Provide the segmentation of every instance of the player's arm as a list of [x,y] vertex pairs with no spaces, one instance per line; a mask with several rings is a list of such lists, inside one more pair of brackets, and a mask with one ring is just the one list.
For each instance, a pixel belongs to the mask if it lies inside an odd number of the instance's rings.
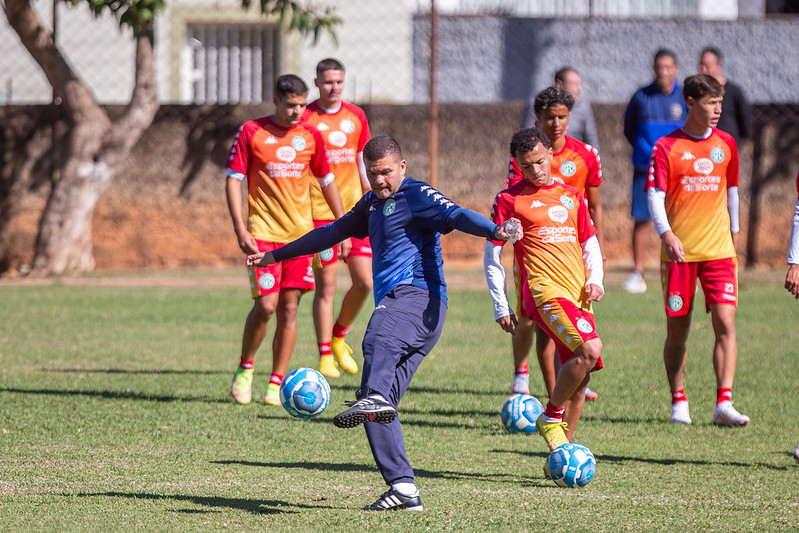
[[685,252],[681,241],[672,230],[665,207],[665,199],[666,195],[665,188],[668,182],[667,178],[669,170],[668,165],[668,159],[660,144],[656,143],[650,162],[646,185],[647,199],[649,210],[656,232],[663,242],[664,249],[670,260],[681,263],[685,262]]
[[362,150],[356,154],[356,160],[359,174],[362,186],[362,190],[364,194],[372,189],[367,176]]
[[507,296],[505,271],[501,264],[501,256],[502,244],[498,244],[490,240],[486,240],[484,252],[484,269],[489,292],[494,308],[494,316],[495,320],[503,330],[513,335],[517,324],[517,318],[510,308]]
[[258,248],[256,240],[248,230],[247,225],[244,220],[242,210],[242,199],[241,186],[244,176],[240,173],[229,170],[226,182],[226,195],[227,203],[240,249],[245,253],[249,254],[258,252]]
[[604,216],[601,201],[600,186],[588,186],[586,191],[588,204],[588,209],[592,220],[597,230],[597,236],[601,249],[604,250]]
[[601,300],[604,295],[604,288],[603,284],[604,274],[604,268],[601,249],[599,241],[595,235],[581,243],[582,253],[582,257],[586,275],[586,282],[583,291],[584,300],[588,302]]
[[737,247],[739,228],[739,203],[738,186],[732,186],[727,188],[727,207],[730,219],[730,229],[734,247]]
[[795,295],[799,300],[799,201],[798,199],[795,210],[791,230],[789,249],[787,263],[790,265],[786,276],[785,287],[790,293]]
[[638,93],[636,93],[629,103],[625,111],[624,118],[624,127],[623,132],[625,137],[632,146],[635,147],[636,138],[638,127]]
[[[330,208],[334,216],[338,219],[342,217],[344,213],[338,186],[332,178],[333,174],[329,174],[327,178],[319,179],[322,195]],[[338,249],[339,257],[343,259],[347,257],[351,251],[352,245],[348,237],[338,243]]]

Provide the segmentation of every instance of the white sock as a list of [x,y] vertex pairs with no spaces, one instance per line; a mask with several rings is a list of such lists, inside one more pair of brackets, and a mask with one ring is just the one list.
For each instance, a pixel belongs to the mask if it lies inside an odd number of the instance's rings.
[[418,494],[418,490],[414,483],[396,483],[391,485],[392,489],[406,496],[413,496]]

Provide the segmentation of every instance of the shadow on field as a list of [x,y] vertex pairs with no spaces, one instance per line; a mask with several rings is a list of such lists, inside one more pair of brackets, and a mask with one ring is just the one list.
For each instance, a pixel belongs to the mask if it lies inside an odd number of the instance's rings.
[[32,389],[0,388],[0,392],[37,395],[68,396],[77,396],[118,400],[119,399],[127,399],[147,401],[166,402],[191,402],[214,403],[232,403],[227,399],[214,398],[207,396],[181,396],[140,393],[128,391],[88,390],[82,390],[68,389],[64,390],[50,389]]
[[[376,467],[372,464],[366,464],[315,462],[278,462],[272,463],[234,460],[221,460],[219,461],[211,461],[212,464],[227,465],[239,465],[251,467],[295,469],[327,471],[354,472],[376,472]],[[526,476],[515,473],[489,473],[442,471],[433,471],[424,469],[414,468],[414,472],[417,477],[435,479],[477,480],[516,484],[520,482],[527,483],[534,483],[540,480],[540,476]],[[534,456],[547,457],[543,452],[538,454],[529,454]]]
[[231,371],[213,370],[199,370],[155,369],[142,369],[138,370],[130,369],[117,369],[113,368],[103,369],[58,368],[43,368],[42,371],[52,373],[65,373],[90,374],[94,373],[111,374],[154,375],[232,375]]
[[[321,506],[293,504],[284,501],[272,500],[193,496],[177,494],[170,495],[134,492],[106,492],[102,493],[80,493],[76,496],[92,498],[96,497],[127,498],[138,500],[169,500],[187,502],[209,507],[237,509],[254,514],[296,514],[301,511],[294,509],[316,509]],[[194,509],[181,509],[176,512],[190,513],[213,512],[206,510],[202,511]],[[69,497],[73,497],[72,493],[68,495]]]

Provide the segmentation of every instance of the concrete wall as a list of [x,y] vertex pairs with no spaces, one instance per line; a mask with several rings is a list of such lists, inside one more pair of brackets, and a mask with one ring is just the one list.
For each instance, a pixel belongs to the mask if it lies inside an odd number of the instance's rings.
[[[582,73],[585,98],[598,103],[626,103],[637,88],[652,81],[652,60],[657,48],[666,47],[676,52],[680,66],[680,79],[697,72],[698,57],[703,46],[714,45],[725,53],[726,75],[743,87],[751,101],[757,103],[799,102],[796,82],[799,76],[799,17],[730,21],[575,19],[533,19],[490,17],[441,17],[439,23],[439,99],[444,102],[492,102],[529,98],[551,83],[555,71],[562,66],[571,65]],[[414,102],[427,102],[429,93],[429,16],[417,16],[414,20]]]

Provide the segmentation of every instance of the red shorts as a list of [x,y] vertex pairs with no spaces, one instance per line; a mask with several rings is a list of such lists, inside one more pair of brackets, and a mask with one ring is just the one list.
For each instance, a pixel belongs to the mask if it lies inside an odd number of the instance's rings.
[[[313,267],[319,269],[335,263],[338,259],[338,246],[324,250],[313,256]],[[352,247],[350,252],[350,256],[355,257],[365,257],[372,258],[372,251],[368,236],[362,239],[356,238],[351,238]],[[331,220],[314,220],[314,227],[317,228],[332,222]]]
[[[300,289],[305,292],[314,289],[314,278],[311,263],[313,255],[306,255],[276,263],[265,267],[249,267],[248,270],[252,295],[253,298],[277,292],[283,289]],[[257,240],[259,251],[268,252],[282,247],[286,244]]]
[[697,277],[700,281],[705,295],[706,311],[710,310],[710,305],[721,304],[728,304],[737,307],[737,258],[726,258],[708,261],[681,263],[664,260],[661,264],[662,283],[666,313],[668,317],[685,316],[692,312]]
[[[555,343],[558,355],[562,364],[572,357],[576,349],[587,341],[599,338],[596,329],[593,313],[582,309],[566,298],[554,298],[543,305],[535,308],[530,317],[536,324],[540,326]],[[600,370],[604,367],[603,362],[600,356],[592,371]]]

